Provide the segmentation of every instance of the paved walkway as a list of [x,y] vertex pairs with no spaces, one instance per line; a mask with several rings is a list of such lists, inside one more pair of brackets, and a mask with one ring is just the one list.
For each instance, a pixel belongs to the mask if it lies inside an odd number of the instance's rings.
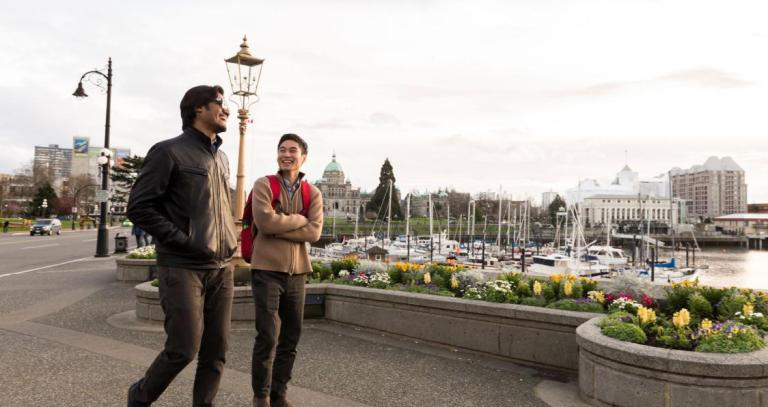
[[[12,293],[13,303],[0,301],[0,390],[3,397],[1,405],[16,406],[123,406],[127,386],[141,376],[162,347],[164,339],[161,326],[137,321],[132,312],[134,300],[132,285],[114,282],[114,260],[104,259],[81,262],[5,279],[0,284],[0,297]],[[579,406],[574,378],[521,366],[503,360],[320,320],[306,320],[290,394],[298,406],[378,407],[392,406]],[[232,330],[227,366],[217,402],[222,406],[249,406],[251,395],[249,368],[254,331],[250,324],[239,323]],[[192,364],[175,381],[155,406],[190,405],[194,368]],[[55,288],[68,285],[63,281],[76,282],[65,289]]]

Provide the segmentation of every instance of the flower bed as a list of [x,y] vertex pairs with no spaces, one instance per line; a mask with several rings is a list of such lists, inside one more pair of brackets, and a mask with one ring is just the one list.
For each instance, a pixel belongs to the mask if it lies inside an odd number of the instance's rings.
[[768,310],[768,295],[750,290],[727,288],[699,287],[696,282],[683,284],[674,284],[666,289],[666,305],[655,307],[653,301],[641,304],[630,298],[619,298],[609,303],[610,315],[600,321],[601,332],[607,336],[624,341],[666,348],[701,352],[732,353],[752,352],[765,347],[764,337],[768,328],[768,319],[764,316]]
[[764,315],[768,306],[768,296],[763,293],[733,288],[700,287],[696,282],[674,284],[666,288],[666,297],[660,305],[651,300],[641,303],[623,295],[608,302],[609,315],[591,321],[577,328],[579,348],[579,383],[583,398],[595,405],[628,406],[645,405],[682,406],[698,406],[763,405],[763,395],[768,389],[768,352],[764,338],[768,322]]
[[133,282],[141,282],[150,280],[154,278],[156,273],[156,254],[154,246],[146,246],[141,248],[133,250],[125,258],[116,258],[116,276],[118,281]]
[[597,282],[590,279],[571,276],[555,275],[548,279],[525,278],[519,273],[502,274],[496,280],[486,281],[480,272],[469,270],[461,266],[430,264],[425,265],[399,262],[389,266],[383,263],[348,258],[325,264],[314,260],[311,281],[385,289],[460,298],[498,303],[517,304],[583,312],[604,312],[606,308],[606,294],[598,289]]

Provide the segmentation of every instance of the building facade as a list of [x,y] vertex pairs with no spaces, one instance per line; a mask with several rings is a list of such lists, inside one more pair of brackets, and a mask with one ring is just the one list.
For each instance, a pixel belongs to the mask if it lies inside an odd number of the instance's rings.
[[66,148],[61,148],[56,144],[52,144],[46,147],[42,146],[35,146],[33,166],[33,170],[35,179],[42,179],[46,178],[50,179],[51,184],[57,193],[61,194],[63,182],[68,179],[72,172],[72,149]]
[[589,178],[581,180],[576,188],[570,189],[566,192],[565,199],[568,204],[577,204],[588,198],[598,195],[621,195],[629,197],[635,197],[639,194],[662,198],[669,198],[669,183],[667,174],[662,174],[647,180],[640,180],[639,174],[631,169],[628,165],[625,165],[622,170],[617,173],[610,183],[606,184],[601,183],[594,179]]
[[748,213],[768,213],[768,203],[755,203],[753,204],[749,204],[747,205],[748,209]]
[[322,178],[314,183],[322,193],[324,208],[324,217],[349,217],[353,218],[358,214],[364,214],[364,207],[367,202],[361,195],[360,188],[353,188],[350,180],[346,178],[341,166],[336,160],[335,152],[332,157],[332,161],[325,167]]
[[595,195],[585,199],[578,206],[582,221],[585,226],[606,225],[634,222],[653,222],[671,225],[673,216],[675,226],[686,222],[686,215],[684,201],[675,198],[670,206],[670,198],[661,198],[650,195],[640,195],[633,197],[625,195]]
[[702,220],[732,214],[747,212],[747,186],[745,182],[745,171],[730,157],[719,158],[712,156],[702,165],[697,165],[685,170],[675,168],[670,171],[672,182],[673,197],[685,199],[689,216]]

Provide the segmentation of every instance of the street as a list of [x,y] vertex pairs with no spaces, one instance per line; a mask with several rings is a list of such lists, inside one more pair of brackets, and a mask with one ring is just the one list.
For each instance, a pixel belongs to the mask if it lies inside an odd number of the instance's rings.
[[[69,231],[64,229],[61,235],[45,236],[30,236],[26,233],[22,235],[17,235],[6,234],[0,235],[0,279],[11,273],[22,273],[46,267],[53,267],[69,262],[81,261],[94,256],[96,248],[97,229]],[[128,238],[129,249],[135,247],[135,240],[130,237],[130,228],[115,227],[109,230],[109,252],[112,253],[114,249],[114,238],[117,233]]]

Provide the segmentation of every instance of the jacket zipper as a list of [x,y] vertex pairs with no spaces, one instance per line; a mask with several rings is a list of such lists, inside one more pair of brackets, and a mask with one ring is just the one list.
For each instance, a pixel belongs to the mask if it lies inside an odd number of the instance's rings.
[[221,221],[220,204],[217,199],[220,197],[219,182],[220,175],[216,153],[212,151],[214,165],[215,175],[213,178],[214,182],[215,195],[213,198],[214,204],[214,208],[217,214],[216,219],[216,223],[218,235],[218,246],[215,252],[217,264],[220,266],[221,260],[220,261],[221,253],[222,242]]

